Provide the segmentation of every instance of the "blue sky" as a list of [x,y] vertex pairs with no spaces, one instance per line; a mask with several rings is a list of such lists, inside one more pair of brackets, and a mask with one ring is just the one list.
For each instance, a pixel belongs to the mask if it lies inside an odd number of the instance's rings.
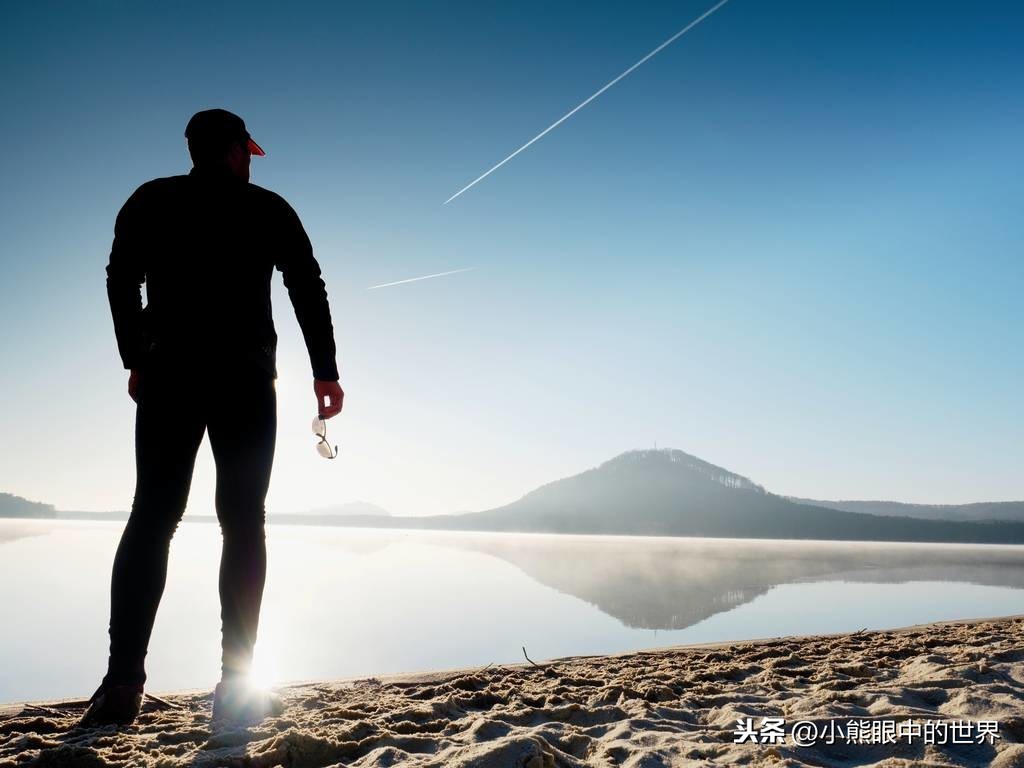
[[[343,457],[327,463],[314,454],[309,366],[279,278],[274,291],[280,346],[279,441],[268,510],[286,513],[361,498],[408,515],[487,508],[631,448],[672,445],[751,477],[776,492],[808,496],[942,502],[1022,498],[1024,335],[1020,136],[1024,134],[1024,12],[1015,3],[769,3],[735,0],[466,194],[444,207],[442,202],[711,5],[683,0],[669,3],[112,4],[5,4],[0,12],[0,151],[5,175],[0,194],[0,355],[1,489],[73,509],[125,509],[132,499],[132,408],[115,348],[103,282],[114,216],[133,188],[151,178],[188,172],[183,126],[194,111],[219,105],[241,114],[269,156],[254,159],[252,181],[281,193],[299,211],[323,267],[336,322],[347,411],[329,426]],[[213,462],[203,446],[189,509],[212,509]],[[468,266],[474,272],[368,292],[369,285]]]

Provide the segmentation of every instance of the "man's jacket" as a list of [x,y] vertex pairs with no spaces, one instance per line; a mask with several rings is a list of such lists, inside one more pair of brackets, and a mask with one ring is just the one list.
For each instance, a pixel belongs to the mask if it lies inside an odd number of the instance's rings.
[[[276,378],[276,336],[271,311],[271,280],[274,268],[280,269],[307,346],[314,378],[329,381],[338,380],[331,315],[321,271],[298,215],[281,196],[220,170],[194,168],[189,174],[156,179],[141,185],[125,203],[117,217],[107,276],[107,289],[119,351],[126,369],[144,369],[155,362],[178,368],[245,370],[255,365]],[[142,307],[141,284],[146,283],[147,305]]]

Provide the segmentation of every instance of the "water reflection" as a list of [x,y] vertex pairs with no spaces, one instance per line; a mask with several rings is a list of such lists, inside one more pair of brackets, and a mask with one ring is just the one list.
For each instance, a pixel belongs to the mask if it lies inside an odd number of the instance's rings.
[[679,630],[748,602],[779,585],[827,580],[870,583],[951,582],[1024,589],[1024,547],[967,545],[749,540],[499,535],[438,538],[434,542],[492,555],[512,564],[542,584],[581,599],[635,629]]
[[[370,676],[521,661],[523,645],[536,658],[612,653],[657,646],[894,627],[931,621],[1024,613],[1024,547],[605,537],[410,531],[271,525],[268,530],[269,572],[255,662],[266,682]],[[0,641],[0,702],[89,694],[106,667],[110,566],[123,522],[0,521],[0,583],[8,623]],[[219,671],[219,605],[216,586],[221,539],[215,524],[184,524],[172,543],[169,577],[147,662],[152,691],[211,686]]]
[[43,522],[32,520],[8,519],[0,518],[0,545],[12,542],[20,539],[39,536],[45,536],[53,530],[52,522],[48,520]]

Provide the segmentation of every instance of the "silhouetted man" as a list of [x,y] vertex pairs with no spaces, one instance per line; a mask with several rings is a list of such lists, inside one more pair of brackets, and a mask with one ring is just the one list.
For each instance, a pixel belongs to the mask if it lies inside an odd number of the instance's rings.
[[[249,135],[241,117],[216,108],[194,114],[184,131],[194,166],[189,174],[151,180],[135,190],[118,214],[107,273],[107,289],[120,356],[129,373],[128,392],[137,405],[135,434],[137,479],[133,506],[112,566],[109,668],[82,721],[83,726],[132,723],[140,710],[145,679],[144,661],[165,579],[170,541],[186,505],[195,459],[204,432],[208,434],[216,465],[216,510],[223,538],[219,583],[222,624],[222,679],[215,690],[213,718],[254,719],[280,708],[277,698],[247,686],[265,578],[264,503],[271,473],[276,433],[276,337],[271,312],[271,280],[274,268],[281,271],[309,352],[319,413],[328,418],[340,412],[343,400],[326,289],[308,238],[294,210],[279,195],[249,183],[250,154],[265,155]],[[141,285],[146,283],[147,305],[142,306]]]

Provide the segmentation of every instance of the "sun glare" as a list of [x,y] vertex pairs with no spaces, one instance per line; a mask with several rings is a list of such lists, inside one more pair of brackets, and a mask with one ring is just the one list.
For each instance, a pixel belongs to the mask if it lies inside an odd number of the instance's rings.
[[249,678],[253,686],[260,688],[268,688],[276,684],[279,679],[279,671],[276,661],[277,656],[273,649],[257,642],[254,652],[253,663],[250,671]]

